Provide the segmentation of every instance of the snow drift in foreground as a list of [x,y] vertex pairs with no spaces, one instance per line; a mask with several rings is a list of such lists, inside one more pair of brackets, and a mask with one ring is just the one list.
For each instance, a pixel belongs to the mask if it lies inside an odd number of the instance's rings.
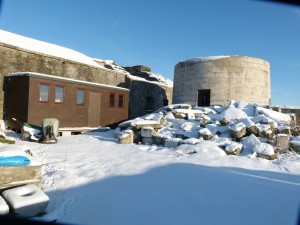
[[59,137],[57,145],[44,145],[19,141],[18,145],[28,145],[42,161],[45,166],[43,181],[43,186],[50,199],[50,204],[45,215],[41,219],[51,221],[56,220],[73,224],[120,224],[124,225],[145,224],[170,224],[174,225],[189,224],[228,224],[232,225],[249,224],[278,224],[295,225],[300,202],[300,159],[299,155],[292,153],[280,155],[278,159],[271,161],[259,158],[240,156],[228,156],[213,142],[200,143],[193,146],[194,154],[181,154],[189,149],[184,144],[174,149],[148,145],[119,145],[114,137],[114,131],[109,131],[68,137]]

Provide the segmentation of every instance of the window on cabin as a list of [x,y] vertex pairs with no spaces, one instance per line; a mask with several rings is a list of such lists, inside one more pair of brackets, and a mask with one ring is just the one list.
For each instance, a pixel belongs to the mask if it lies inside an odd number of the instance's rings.
[[76,104],[79,105],[84,105],[85,95],[85,91],[83,90],[77,89],[76,100]]
[[56,86],[55,89],[55,103],[63,103],[64,101],[64,87],[58,86]]
[[112,93],[110,95],[109,101],[109,105],[110,107],[114,107],[115,105],[115,95],[116,94]]
[[49,85],[47,84],[40,84],[39,89],[39,101],[42,102],[49,102]]
[[124,106],[124,95],[119,95],[119,98],[118,107],[121,108]]

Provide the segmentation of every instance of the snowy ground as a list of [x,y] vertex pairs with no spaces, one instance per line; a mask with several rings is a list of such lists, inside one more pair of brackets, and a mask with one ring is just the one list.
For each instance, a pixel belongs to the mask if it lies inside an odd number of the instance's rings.
[[293,153],[282,155],[277,160],[271,161],[255,157],[235,156],[228,156],[217,150],[204,147],[195,154],[188,154],[184,155],[175,150],[156,146],[136,145],[119,145],[113,135],[113,131],[66,137],[58,137],[58,144],[48,145],[19,141],[17,145],[28,145],[32,150],[42,161],[44,165],[45,172],[42,184],[50,199],[50,204],[47,209],[47,214],[41,218],[45,220],[55,220],[75,224],[120,224],[124,225],[145,224],[179,224],[228,224],[232,225],[249,224],[296,224],[300,203],[300,156]]

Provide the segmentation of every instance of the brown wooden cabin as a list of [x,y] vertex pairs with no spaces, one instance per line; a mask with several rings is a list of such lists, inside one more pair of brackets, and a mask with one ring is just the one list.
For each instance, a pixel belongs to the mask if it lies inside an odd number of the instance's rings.
[[108,126],[124,120],[128,119],[128,112],[129,90],[124,88],[83,81],[43,74],[28,72],[22,72],[6,75],[5,79],[7,90],[6,95],[7,109],[6,118],[8,127],[14,129],[20,129],[20,125],[11,118],[15,118],[21,123],[28,123],[40,126],[44,118],[58,118],[60,127],[91,127]]

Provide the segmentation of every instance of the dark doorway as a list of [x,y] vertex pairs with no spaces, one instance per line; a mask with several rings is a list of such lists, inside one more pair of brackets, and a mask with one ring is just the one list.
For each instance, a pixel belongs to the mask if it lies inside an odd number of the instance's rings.
[[146,100],[146,110],[145,108],[146,112],[147,113],[152,113],[154,110],[154,101],[153,97],[147,97]]
[[210,106],[210,89],[206,89],[202,90],[198,90],[198,97],[197,106]]
[[168,106],[168,99],[163,99],[163,106]]

